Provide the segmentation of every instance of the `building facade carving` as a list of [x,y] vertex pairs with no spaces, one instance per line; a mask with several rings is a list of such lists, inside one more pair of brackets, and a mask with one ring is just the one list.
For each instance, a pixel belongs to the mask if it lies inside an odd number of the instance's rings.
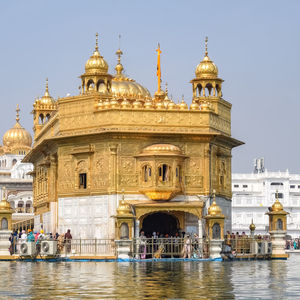
[[[143,225],[142,215],[158,212],[172,213],[181,219],[180,226],[189,226],[176,229],[184,231],[192,229],[202,236],[202,232],[199,228],[203,216],[202,209],[207,206],[214,188],[221,204],[227,209],[231,202],[231,149],[243,143],[231,137],[231,104],[222,98],[222,79],[218,78],[217,68],[208,57],[207,50],[203,60],[196,69],[196,78],[192,80],[193,96],[190,108],[184,100],[177,104],[169,98],[168,93],[159,87],[153,98],[146,88],[124,75],[121,60],[122,50],[117,51],[118,60],[115,75],[108,74],[108,65],[99,51],[98,41],[95,50],[85,66],[85,72],[81,77],[82,83],[80,95],[61,98],[54,100],[49,94],[48,83],[45,94],[47,105],[52,105],[53,109],[47,122],[36,124],[36,117],[41,109],[34,105],[35,135],[33,150],[26,156],[25,161],[35,165],[34,190],[35,223],[38,230],[41,225],[53,232],[70,228],[76,237],[103,237],[112,238],[120,232],[123,218],[116,222],[118,228],[111,228],[114,218],[118,218],[117,209],[122,195],[132,210],[132,218],[126,218],[137,234]],[[227,221],[226,226],[230,227],[230,214]],[[47,166],[47,171],[38,169]],[[135,221],[141,221],[139,227]]]

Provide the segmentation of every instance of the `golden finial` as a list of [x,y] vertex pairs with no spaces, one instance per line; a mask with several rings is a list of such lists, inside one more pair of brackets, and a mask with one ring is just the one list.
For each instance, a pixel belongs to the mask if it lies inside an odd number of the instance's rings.
[[206,37],[205,40],[205,56],[208,56],[208,37]]
[[184,95],[182,95],[182,102],[184,102]]
[[95,51],[98,51],[98,31],[96,34],[96,42]]
[[168,83],[166,81],[165,86],[165,90],[167,96],[168,94]]
[[216,191],[217,190],[213,189],[213,199],[214,203],[216,199]]
[[160,45],[158,42],[158,48],[156,49],[157,53],[157,70],[158,84],[158,88],[157,92],[159,93],[161,90],[161,70],[160,59],[160,55],[162,52],[160,49]]
[[2,194],[3,200],[6,200],[6,189],[5,185],[2,189],[2,193],[4,194]]
[[123,53],[120,49],[120,41],[121,35],[119,35],[119,48],[116,52],[116,54],[118,57],[118,63],[116,67],[115,68],[115,69],[117,73],[117,75],[121,75],[123,70],[123,67],[121,63],[121,55],[123,55]]
[[44,96],[49,96],[48,82],[48,78],[46,78],[46,86]]
[[19,110],[20,112],[19,104],[17,104],[16,111],[16,122],[18,123],[20,119],[19,116]]

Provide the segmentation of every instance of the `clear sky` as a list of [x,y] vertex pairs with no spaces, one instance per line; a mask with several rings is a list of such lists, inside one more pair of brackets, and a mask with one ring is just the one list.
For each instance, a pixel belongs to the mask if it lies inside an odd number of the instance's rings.
[[1,39],[0,72],[1,107],[0,128],[0,135],[14,125],[15,107],[19,102],[21,110],[21,124],[31,131],[33,124],[31,112],[34,98],[44,93],[45,77],[49,77],[49,89],[53,97],[63,97],[68,93],[77,95],[80,82],[78,76],[84,72],[84,65],[94,49],[95,33],[99,31],[100,41],[100,51],[108,63],[110,73],[114,73],[116,61],[115,51],[118,47],[118,35],[121,34],[121,48],[124,53],[122,61],[127,74],[149,89],[152,95],[156,89],[156,48],[159,41],[162,49],[162,82],[168,82],[169,92],[178,101],[184,93],[187,102],[191,103],[192,91],[190,80],[194,78],[194,70],[203,57],[205,36],[209,37],[208,49],[210,58],[218,65],[220,77],[224,79],[223,90],[223,97],[233,104],[232,113],[232,136],[247,143],[233,151],[233,172],[252,172],[252,162],[255,157],[265,157],[266,168],[270,170],[287,170],[299,173],[300,121],[299,76],[300,56],[300,1],[254,1],[229,0],[211,1],[178,1],[174,0],[156,1],[129,0],[113,1],[66,0],[36,1],[0,1],[0,35]]

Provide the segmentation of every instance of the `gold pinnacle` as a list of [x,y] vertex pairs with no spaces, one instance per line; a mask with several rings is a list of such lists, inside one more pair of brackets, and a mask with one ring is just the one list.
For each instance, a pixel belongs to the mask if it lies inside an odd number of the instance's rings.
[[20,112],[19,104],[17,104],[16,111],[16,120],[18,123],[20,119],[19,116],[19,110]]

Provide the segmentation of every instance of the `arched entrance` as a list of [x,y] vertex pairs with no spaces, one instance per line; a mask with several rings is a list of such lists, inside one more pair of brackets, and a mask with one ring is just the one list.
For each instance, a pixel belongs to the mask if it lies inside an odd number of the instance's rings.
[[144,231],[146,236],[150,236],[151,237],[153,232],[154,232],[165,235],[166,233],[170,236],[174,236],[177,231],[178,233],[179,229],[179,222],[177,218],[173,215],[166,213],[160,212],[156,212],[158,213],[153,213],[149,215],[144,218],[142,226],[142,230]]

